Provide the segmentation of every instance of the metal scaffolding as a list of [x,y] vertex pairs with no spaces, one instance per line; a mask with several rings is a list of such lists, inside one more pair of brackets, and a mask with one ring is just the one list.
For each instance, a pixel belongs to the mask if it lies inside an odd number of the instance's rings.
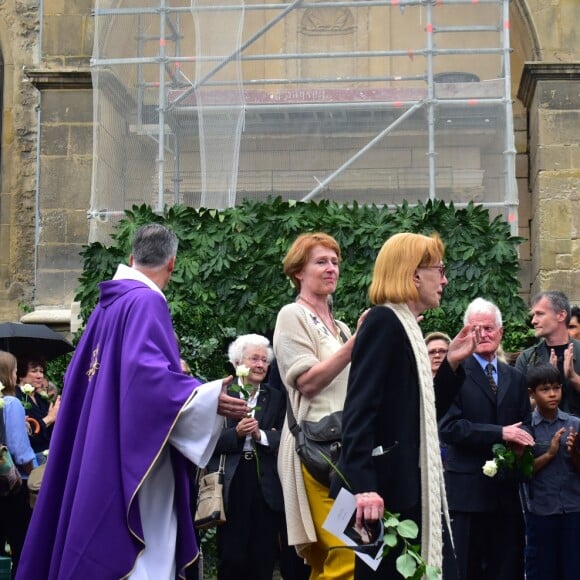
[[246,197],[263,198],[272,195],[304,200],[324,198],[387,205],[429,199],[445,199],[460,207],[474,200],[503,216],[517,235],[517,196],[510,69],[509,0],[368,0],[264,3],[240,0],[174,0],[141,0],[141,7],[125,6],[125,2],[97,1],[94,12],[96,29],[92,67],[95,92],[95,149],[91,209],[91,238],[106,237],[114,220],[135,203],[150,203],[159,211],[175,203],[222,208]]

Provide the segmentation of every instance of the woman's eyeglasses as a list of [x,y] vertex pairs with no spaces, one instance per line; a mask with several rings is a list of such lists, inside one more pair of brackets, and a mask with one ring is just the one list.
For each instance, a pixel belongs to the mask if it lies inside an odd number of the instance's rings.
[[255,355],[256,356],[249,357],[245,357],[245,360],[249,361],[254,364],[258,364],[256,363],[261,362],[265,365],[268,365],[269,363],[268,359],[266,357],[262,357]]
[[436,355],[440,356],[444,356],[447,354],[448,350],[444,349],[430,349],[432,350],[428,350],[428,355],[431,356],[436,356]]
[[428,269],[438,269],[440,274],[441,278],[445,277],[446,271],[446,267],[443,263],[439,265],[433,266],[421,266],[421,268]]

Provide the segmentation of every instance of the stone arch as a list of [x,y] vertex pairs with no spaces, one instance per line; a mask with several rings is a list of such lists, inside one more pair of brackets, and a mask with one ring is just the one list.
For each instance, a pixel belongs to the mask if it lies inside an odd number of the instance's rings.
[[537,61],[543,59],[540,38],[527,0],[513,0],[510,6],[512,25],[512,37],[517,36],[518,40],[522,42],[522,47],[525,50],[526,60]]

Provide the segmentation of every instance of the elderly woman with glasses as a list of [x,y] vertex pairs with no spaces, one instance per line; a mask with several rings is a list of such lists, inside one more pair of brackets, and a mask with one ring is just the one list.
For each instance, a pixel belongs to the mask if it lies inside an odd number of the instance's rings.
[[[451,546],[443,537],[449,538],[448,527],[441,519],[446,510],[445,492],[437,429],[437,417],[443,414],[451,404],[463,381],[464,374],[459,363],[473,352],[478,340],[477,330],[467,325],[451,343],[434,381],[426,346],[417,320],[426,310],[438,307],[447,281],[443,264],[444,246],[438,235],[427,236],[413,233],[399,233],[385,242],[376,259],[369,295],[373,307],[358,330],[354,345],[343,417],[342,452],[338,467],[348,485],[336,478],[331,486],[333,495],[337,494],[340,484],[347,486],[356,498],[356,525],[369,524],[383,518],[385,508],[417,523],[420,529],[421,555],[428,565],[444,569],[443,578],[454,578],[455,563]],[[354,579],[397,577],[395,560],[401,554],[399,546],[384,557],[375,572],[357,557]]]
[[212,472],[218,470],[221,456],[225,459],[224,492],[226,523],[217,528],[218,580],[232,580],[244,577],[260,580],[271,580],[279,549],[278,536],[283,509],[283,499],[277,468],[277,455],[285,410],[285,399],[283,393],[264,384],[273,355],[269,340],[263,336],[255,334],[247,334],[238,337],[228,348],[229,361],[237,371],[238,379],[229,387],[228,394],[245,398],[251,413],[239,420],[227,419],[207,469]]

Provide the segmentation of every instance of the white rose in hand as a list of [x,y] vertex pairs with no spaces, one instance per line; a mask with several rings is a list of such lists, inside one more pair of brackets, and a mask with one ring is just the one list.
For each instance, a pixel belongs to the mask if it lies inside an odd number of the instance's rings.
[[236,367],[236,376],[243,378],[248,376],[250,372],[250,368],[244,365],[240,365]]
[[489,460],[487,461],[486,461],[482,468],[483,473],[487,476],[490,477],[494,477],[497,473],[498,469],[497,464],[495,460]]
[[25,395],[29,395],[33,393],[34,393],[35,389],[34,388],[31,384],[26,384],[21,387],[22,394],[23,392]]

